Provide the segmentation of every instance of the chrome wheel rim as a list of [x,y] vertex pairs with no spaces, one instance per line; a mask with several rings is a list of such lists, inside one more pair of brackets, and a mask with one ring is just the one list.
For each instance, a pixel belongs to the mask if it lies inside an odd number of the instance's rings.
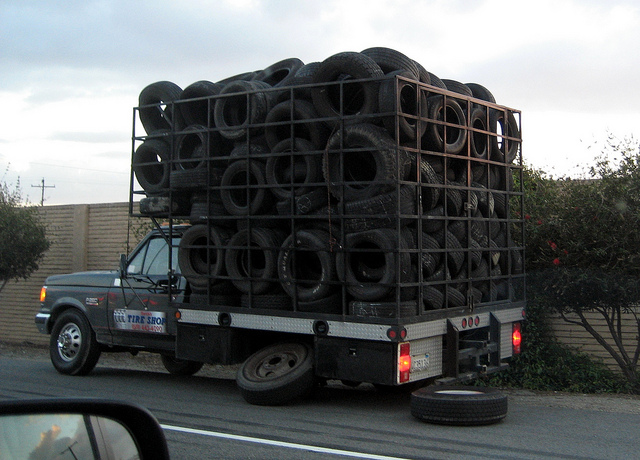
[[82,334],[79,327],[73,323],[67,323],[61,330],[58,336],[57,343],[58,354],[64,361],[69,362],[74,360],[77,356],[80,350],[82,343]]

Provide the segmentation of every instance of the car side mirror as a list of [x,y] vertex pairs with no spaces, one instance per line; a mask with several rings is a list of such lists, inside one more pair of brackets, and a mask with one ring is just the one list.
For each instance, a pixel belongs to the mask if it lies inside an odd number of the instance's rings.
[[165,460],[170,458],[165,436],[157,420],[147,409],[132,403],[94,399],[61,399],[48,399],[14,400],[0,402],[0,452],[8,458],[55,458],[65,452],[72,458],[98,459],[103,458],[149,458]]
[[127,258],[126,254],[120,254],[119,271],[120,278],[126,278],[127,276],[126,267],[127,269]]

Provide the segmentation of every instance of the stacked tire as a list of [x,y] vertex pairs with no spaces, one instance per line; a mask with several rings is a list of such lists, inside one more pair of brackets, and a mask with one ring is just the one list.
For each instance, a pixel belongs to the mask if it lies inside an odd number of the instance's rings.
[[142,90],[137,111],[145,135],[135,136],[132,169],[139,186],[131,195],[144,195],[139,204],[142,215],[190,221],[194,226],[184,234],[179,250],[179,264],[191,287],[193,305],[222,304],[244,308],[288,310],[373,317],[410,317],[432,310],[514,299],[514,280],[522,280],[522,197],[518,177],[521,168],[519,112],[498,105],[490,91],[481,85],[440,78],[400,52],[386,48],[371,48],[358,52],[344,52],[307,65],[295,58],[283,60],[261,71],[243,73],[216,83],[201,80],[182,89],[168,81],[155,82]]

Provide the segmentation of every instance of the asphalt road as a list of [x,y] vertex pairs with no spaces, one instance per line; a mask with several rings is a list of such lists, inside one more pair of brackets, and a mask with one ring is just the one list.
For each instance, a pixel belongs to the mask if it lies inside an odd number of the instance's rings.
[[628,396],[597,396],[554,394],[536,394],[524,391],[509,391],[509,414],[505,420],[495,425],[476,427],[455,427],[426,424],[410,416],[408,395],[382,394],[365,385],[353,390],[336,383],[317,390],[312,398],[284,407],[255,407],[243,401],[233,381],[233,369],[207,366],[193,377],[175,377],[167,374],[154,356],[104,355],[94,372],[85,377],[72,377],[58,374],[48,360],[45,349],[25,351],[0,347],[0,399],[88,396],[132,401],[147,407],[158,419],[164,428],[172,458],[287,459],[321,459],[333,458],[386,459],[395,458],[418,459],[595,459],[640,458],[640,398]]

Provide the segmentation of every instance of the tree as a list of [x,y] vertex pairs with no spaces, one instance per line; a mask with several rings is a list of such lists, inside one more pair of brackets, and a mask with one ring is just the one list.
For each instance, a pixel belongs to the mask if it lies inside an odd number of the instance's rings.
[[39,267],[39,263],[51,244],[46,235],[46,228],[40,221],[38,212],[35,207],[22,205],[19,183],[13,190],[3,181],[0,185],[0,292],[9,280],[26,279]]
[[[527,265],[530,300],[554,310],[566,321],[583,327],[612,356],[635,391],[640,392],[640,371],[638,367],[640,352],[640,146],[634,139],[617,140],[611,136],[602,154],[582,179],[562,178],[555,181],[542,172],[528,169],[524,175]],[[611,338],[607,338],[596,330],[589,312],[593,312],[604,320]],[[631,332],[622,327],[625,315],[635,326]]]

